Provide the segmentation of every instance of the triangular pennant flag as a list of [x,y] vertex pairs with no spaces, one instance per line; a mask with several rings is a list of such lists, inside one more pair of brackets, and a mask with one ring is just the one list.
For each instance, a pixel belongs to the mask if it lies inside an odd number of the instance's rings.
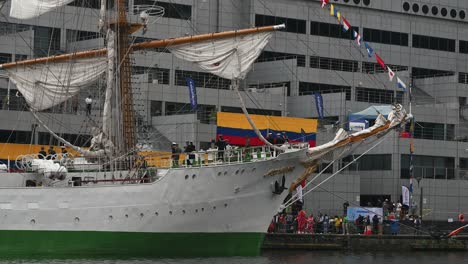
[[390,69],[391,68],[387,66],[388,72],[388,74],[390,82],[392,81],[395,75],[395,73]]
[[369,59],[371,56],[372,58],[373,53],[373,49],[369,46],[367,42],[364,42],[366,50],[367,50],[368,54]]
[[321,0],[321,7],[324,8],[329,2],[329,0]]
[[349,22],[343,17],[342,19],[342,23],[343,31],[346,32],[351,28],[351,26]]
[[361,38],[360,34],[353,30],[353,35],[356,42],[359,47],[361,47]]
[[338,20],[339,22],[341,18],[341,15],[339,11],[337,10],[333,4],[331,4],[330,7],[330,16],[333,16],[337,18]]
[[398,76],[397,78],[397,87],[402,89],[405,90],[406,90],[406,86],[404,82],[402,81],[401,80]]
[[387,70],[384,62],[376,52],[375,54],[376,59],[377,63],[384,69],[385,72]]

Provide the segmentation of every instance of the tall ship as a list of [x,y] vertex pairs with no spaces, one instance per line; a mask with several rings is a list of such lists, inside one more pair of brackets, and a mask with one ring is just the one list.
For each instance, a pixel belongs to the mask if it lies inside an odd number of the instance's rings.
[[[351,135],[341,128],[330,142],[316,147],[306,142],[284,141],[280,144],[272,144],[258,123],[259,117],[250,116],[239,87],[246,75],[276,30],[284,29],[286,25],[273,25],[232,31],[137,42],[131,36],[136,32],[149,30],[153,17],[161,16],[167,11],[155,2],[151,5],[138,5],[137,16],[129,16],[126,0],[110,1],[100,2],[99,30],[105,37],[105,47],[3,63],[0,67],[8,75],[9,83],[17,92],[16,96],[24,99],[36,123],[62,145],[66,151],[43,153],[26,154],[13,158],[14,171],[9,161],[7,165],[8,172],[0,173],[0,251],[5,254],[78,255],[84,252],[88,255],[185,256],[257,255],[271,217],[281,209],[286,197],[316,170],[322,157],[339,149],[341,155],[356,146],[382,137],[407,122],[412,117],[399,105],[395,105],[386,118],[380,113],[372,126]],[[139,126],[132,98],[131,54],[137,50],[165,48],[179,58],[195,64],[205,71],[229,80],[244,116],[238,123],[249,124],[256,147],[226,149],[222,137],[217,140],[217,149],[188,152],[184,163],[180,157],[180,150],[175,142],[172,154],[161,154],[144,148],[136,136]],[[47,109],[59,107],[95,82],[104,82],[103,105],[100,121],[87,112],[85,117],[92,136],[86,148],[55,132],[52,126],[61,121],[48,118]],[[72,1],[44,1],[35,5],[26,1],[13,0],[10,4],[10,16],[28,19],[62,7]]]

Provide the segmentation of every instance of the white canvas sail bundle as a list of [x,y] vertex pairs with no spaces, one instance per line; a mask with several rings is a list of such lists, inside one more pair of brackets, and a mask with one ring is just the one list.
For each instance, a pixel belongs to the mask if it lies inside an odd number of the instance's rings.
[[77,94],[82,88],[96,81],[101,74],[107,69],[107,61],[101,58],[92,58],[90,59],[83,59],[72,62],[68,61],[28,66],[15,67],[6,69],[11,80],[24,97],[29,106],[34,110],[39,111],[50,108],[63,102]]
[[244,79],[251,66],[255,61],[272,36],[272,32],[262,32],[264,33],[251,34],[230,38],[206,41],[196,43],[177,45],[168,47],[174,55],[181,59],[195,63],[203,69],[211,73],[226,79]]
[[73,2],[73,0],[11,0],[10,16],[15,18],[22,19],[28,19],[33,18],[60,7]]

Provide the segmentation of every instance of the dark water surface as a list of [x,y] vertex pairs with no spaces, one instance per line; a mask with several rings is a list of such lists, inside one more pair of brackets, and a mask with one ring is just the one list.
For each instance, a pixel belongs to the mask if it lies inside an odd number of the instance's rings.
[[423,252],[406,252],[402,253],[396,252],[358,252],[324,251],[274,250],[276,251],[264,251],[259,257],[237,257],[203,258],[167,259],[148,258],[142,259],[137,258],[127,259],[122,259],[96,258],[90,259],[83,255],[83,258],[63,259],[18,258],[10,259],[4,259],[0,257],[0,264],[8,263],[9,264],[73,264],[177,264],[259,264],[280,264],[284,263],[301,264],[355,264],[378,263],[390,263],[401,264],[405,263],[420,264],[434,264],[438,263],[447,264],[453,263],[457,264],[462,263],[468,263],[468,252],[447,252],[443,251]]

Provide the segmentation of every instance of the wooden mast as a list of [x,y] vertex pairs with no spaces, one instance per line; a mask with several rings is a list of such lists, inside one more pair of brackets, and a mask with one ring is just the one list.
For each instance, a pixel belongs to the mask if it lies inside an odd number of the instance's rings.
[[121,151],[121,154],[128,154],[133,151],[136,144],[135,137],[135,125],[134,120],[133,99],[131,87],[131,73],[129,39],[130,35],[133,31],[133,25],[128,22],[126,16],[125,0],[116,0],[116,5],[118,14],[117,23],[111,24],[116,34],[117,45],[116,46],[117,66],[119,89],[120,93],[119,98],[120,105],[115,106],[120,109],[122,120],[122,136],[124,137],[116,142],[123,143],[123,146],[118,146],[117,149]]
[[[284,25],[277,25],[275,26],[265,26],[239,30],[205,34],[170,39],[160,40],[156,40],[134,44],[130,46],[131,50],[133,51],[151,48],[164,47],[189,43],[193,43],[208,40],[213,40],[234,37],[257,33],[272,31],[281,29],[285,27]],[[107,53],[107,48],[101,49],[73,53],[27,60],[2,64],[0,64],[0,68],[4,69],[18,66],[52,62],[64,61],[81,58],[86,58],[100,56],[105,56]],[[125,26],[120,22],[113,25],[118,25],[118,28],[126,28],[127,36],[135,30],[135,24],[128,24]],[[116,32],[119,36],[121,35],[117,32]]]

